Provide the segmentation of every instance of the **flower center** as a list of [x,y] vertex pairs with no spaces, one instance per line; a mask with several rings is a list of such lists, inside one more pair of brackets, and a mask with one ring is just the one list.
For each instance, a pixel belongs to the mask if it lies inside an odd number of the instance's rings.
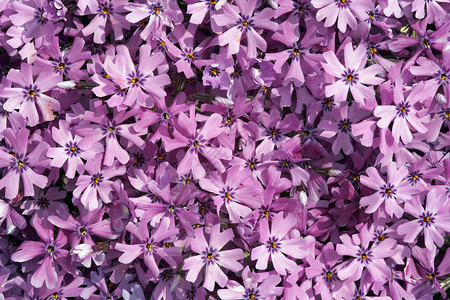
[[156,6],[153,8],[153,10],[156,15],[160,14],[160,7]]
[[63,63],[59,63],[58,68],[59,69],[64,69],[65,68],[65,64]]
[[326,276],[328,279],[332,279],[333,275],[332,272],[328,271],[326,272]]
[[242,22],[242,24],[245,28],[246,27],[249,25],[248,20],[247,22],[246,20]]
[[50,244],[47,248],[48,253],[51,254],[54,252],[54,247],[51,245]]
[[20,159],[17,163],[18,168],[22,168],[24,164]]
[[366,260],[369,256],[365,253],[364,252],[361,256],[362,259]]
[[219,75],[220,73],[220,69],[219,71],[217,67],[214,67],[210,69],[209,74],[211,77],[215,77]]
[[103,15],[107,14],[108,16],[110,12],[108,7],[104,7],[102,10]]
[[201,143],[199,141],[195,140],[192,145],[197,149],[199,149],[201,145]]
[[346,75],[348,76],[346,77],[348,81],[351,81],[349,82],[353,81],[354,78],[353,75],[349,74],[350,75]]
[[231,196],[229,192],[225,192],[224,196],[227,200],[231,200]]
[[139,83],[139,78],[135,77],[130,81],[133,83],[134,87],[135,86]]
[[146,247],[150,252],[152,248],[152,244],[146,244]]
[[168,113],[166,112],[162,114],[162,118],[165,120],[168,120],[170,117]]
[[193,60],[195,59],[195,57],[193,53],[188,53],[187,56],[188,59]]
[[384,240],[385,240],[386,236],[385,238],[385,235],[379,235],[377,239],[379,240],[377,241],[381,241],[380,242]]
[[36,92],[33,90],[29,90],[27,95],[28,95],[29,98],[34,98],[36,96]]
[[81,227],[79,230],[79,231],[81,235],[85,235],[87,232],[86,228],[85,227]]

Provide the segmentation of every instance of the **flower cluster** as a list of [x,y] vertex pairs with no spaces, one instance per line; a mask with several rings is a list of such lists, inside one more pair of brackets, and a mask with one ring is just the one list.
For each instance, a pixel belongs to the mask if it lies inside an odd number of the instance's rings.
[[269,299],[345,299],[444,299],[450,284],[450,2],[446,0],[136,0],[0,0],[0,299]]

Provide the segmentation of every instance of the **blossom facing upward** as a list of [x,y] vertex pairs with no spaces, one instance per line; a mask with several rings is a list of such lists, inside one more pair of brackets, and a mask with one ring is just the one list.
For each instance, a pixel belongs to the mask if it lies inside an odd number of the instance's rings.
[[205,267],[204,287],[209,290],[213,290],[216,282],[219,286],[224,287],[226,284],[228,279],[225,273],[222,271],[221,266],[233,272],[238,272],[243,268],[242,264],[237,261],[245,257],[243,250],[238,249],[226,250],[221,250],[225,245],[233,239],[234,235],[231,228],[221,232],[220,229],[220,224],[216,224],[211,229],[209,243],[206,241],[203,228],[199,228],[195,230],[195,235],[192,239],[191,247],[193,251],[199,255],[193,256],[186,259],[183,266],[183,270],[187,270],[186,281],[195,282],[202,268]]

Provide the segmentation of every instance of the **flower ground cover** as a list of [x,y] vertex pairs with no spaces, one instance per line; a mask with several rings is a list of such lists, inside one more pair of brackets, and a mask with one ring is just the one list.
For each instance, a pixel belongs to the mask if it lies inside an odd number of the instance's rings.
[[175,0],[0,0],[0,299],[196,299],[321,299],[325,300],[402,299],[448,299],[450,295],[450,0]]

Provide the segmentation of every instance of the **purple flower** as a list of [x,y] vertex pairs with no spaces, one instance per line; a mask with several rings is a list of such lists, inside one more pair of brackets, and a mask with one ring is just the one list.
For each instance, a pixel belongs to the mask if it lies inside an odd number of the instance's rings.
[[199,254],[199,255],[189,257],[184,261],[183,270],[187,270],[186,280],[190,282],[195,282],[202,268],[205,266],[204,281],[203,287],[211,291],[213,290],[216,282],[223,288],[226,284],[228,279],[227,277],[220,267],[221,266],[233,272],[238,272],[244,267],[237,261],[245,257],[244,253],[241,249],[221,250],[227,243],[233,239],[234,235],[232,229],[228,229],[222,232],[220,230],[220,224],[216,224],[211,228],[209,244],[206,240],[203,232],[204,228],[199,228],[195,230],[195,236],[191,241],[191,245],[192,251]]
[[437,194],[437,190],[433,187],[428,193],[426,197],[426,207],[424,209],[419,196],[413,198],[405,204],[405,211],[415,217],[417,219],[410,221],[408,221],[398,226],[397,230],[399,234],[404,235],[404,242],[411,243],[417,240],[417,236],[423,231],[425,239],[425,244],[428,249],[433,249],[435,246],[442,247],[444,243],[444,239],[440,231],[450,232],[450,212],[445,202],[447,199],[444,193]]
[[217,14],[212,17],[218,26],[225,27],[226,31],[219,35],[218,40],[220,46],[228,46],[228,56],[239,52],[241,41],[244,37],[247,37],[247,55],[249,58],[253,58],[257,57],[257,47],[264,52],[267,50],[267,44],[265,40],[255,29],[261,28],[267,30],[276,31],[278,24],[270,20],[274,16],[274,11],[270,8],[264,8],[261,12],[254,14],[256,4],[257,4],[256,0],[236,0],[237,7],[226,3],[222,8],[223,14]]
[[102,0],[98,2],[97,11],[91,12],[96,14],[95,16],[87,26],[83,28],[82,32],[84,36],[88,36],[94,34],[93,42],[101,44],[105,43],[106,37],[111,29],[114,31],[114,40],[122,40],[124,37],[123,33],[123,29],[129,29],[129,24],[125,18],[121,13],[125,13],[124,5],[128,2],[125,0]]
[[124,46],[119,46],[116,48],[117,54],[115,57],[108,56],[105,60],[103,68],[106,72],[104,76],[94,76],[93,78],[99,86],[93,89],[94,93],[99,97],[103,97],[119,92],[124,93],[124,99],[121,97],[111,97],[107,102],[110,107],[117,107],[120,112],[127,107],[133,107],[136,102],[141,106],[148,107],[152,107],[155,99],[165,98],[166,94],[163,87],[171,82],[168,75],[163,73],[155,74],[156,69],[162,67],[166,61],[163,53],[151,53],[151,49],[148,44],[140,47],[139,64],[136,66],[133,62],[128,48]]
[[57,83],[61,81],[60,77],[50,69],[42,69],[36,79],[33,79],[33,66],[23,63],[20,71],[13,69],[9,71],[7,78],[12,82],[14,87],[9,88],[5,88],[0,92],[0,96],[8,99],[3,105],[3,109],[7,111],[12,111],[18,109],[20,114],[26,118],[29,126],[35,126],[40,120],[49,121],[54,119],[54,111],[58,112],[61,108],[58,100],[48,96],[45,93],[55,88]]
[[176,267],[176,263],[174,257],[180,255],[180,249],[177,247],[163,247],[162,242],[172,236],[177,234],[178,230],[171,224],[169,218],[164,217],[150,235],[148,227],[148,222],[142,221],[137,225],[130,223],[126,226],[126,230],[136,237],[138,243],[133,244],[115,243],[114,248],[115,249],[124,253],[119,258],[119,262],[125,264],[129,264],[141,255],[143,255],[144,262],[148,268],[151,276],[156,279],[160,272],[157,262],[162,258],[172,267]]
[[110,203],[112,199],[111,194],[113,182],[109,179],[116,176],[124,174],[126,170],[124,166],[117,166],[116,164],[106,167],[102,167],[102,155],[99,154],[86,163],[86,170],[90,175],[80,175],[77,180],[76,184],[76,188],[73,192],[73,196],[80,198],[81,204],[88,210],[92,211],[101,208],[102,202],[106,203]]
[[343,244],[337,244],[337,253],[343,256],[349,256],[354,258],[349,261],[347,261],[342,264],[338,271],[338,276],[343,280],[355,281],[360,279],[364,268],[367,268],[373,281],[385,283],[390,278],[391,270],[386,264],[385,259],[392,256],[398,252],[395,249],[397,245],[396,240],[388,238],[379,243],[370,244],[373,233],[373,227],[365,224],[362,228],[359,234],[355,234],[352,238],[347,234],[341,235],[340,238]]
[[69,262],[64,260],[69,257],[69,252],[61,248],[66,244],[67,239],[62,230],[58,234],[55,240],[53,226],[46,221],[41,221],[39,217],[35,215],[32,220],[33,227],[43,242],[33,241],[24,241],[15,252],[11,255],[11,259],[16,262],[25,262],[37,257],[45,256],[40,262],[39,266],[31,278],[31,284],[35,287],[39,288],[45,284],[50,289],[56,286],[58,278],[56,263],[60,264],[65,268]]
[[184,175],[191,171],[196,179],[204,177],[206,172],[199,159],[199,154],[203,155],[219,172],[223,173],[226,170],[221,161],[222,159],[231,160],[231,149],[220,147],[212,147],[208,144],[226,129],[221,127],[222,117],[218,114],[212,114],[207,120],[199,132],[197,129],[197,123],[195,119],[194,107],[192,105],[189,119],[182,111],[179,115],[178,123],[175,127],[173,134],[175,138],[165,143],[165,149],[169,152],[175,149],[185,147],[189,148],[178,166],[177,171],[179,175]]
[[[345,68],[341,63],[333,51],[328,51],[323,54],[326,64],[322,63],[324,71],[337,79],[334,83],[325,87],[325,95],[328,97],[334,96],[335,102],[342,102],[347,100],[348,91],[350,90],[355,101],[363,107],[367,107],[368,110],[373,110],[376,106],[375,92],[372,86],[382,83],[384,79],[375,76],[383,70],[380,65],[375,64],[365,68],[367,58],[365,46],[359,45],[354,52],[352,43],[346,43],[344,50]],[[344,1],[347,3],[351,1]]]
[[416,109],[416,105],[425,92],[425,84],[417,85],[405,100],[401,85],[396,83],[392,96],[395,105],[381,105],[375,108],[374,115],[380,118],[377,123],[378,127],[383,128],[387,128],[393,120],[392,133],[397,144],[401,139],[404,144],[411,142],[413,138],[410,127],[421,133],[426,133],[429,129],[422,123],[426,123],[425,118],[418,116],[418,110]]
[[338,28],[341,32],[345,33],[348,25],[352,30],[356,30],[357,26],[357,18],[363,21],[367,11],[371,9],[372,5],[372,1],[368,0],[355,1],[351,0],[314,0],[310,2],[314,7],[319,9],[316,14],[316,19],[319,21],[326,19],[324,24],[326,28],[332,26],[337,23]]
[[367,168],[366,172],[369,176],[361,175],[360,178],[360,183],[376,191],[377,192],[369,196],[362,197],[359,204],[363,206],[368,206],[365,211],[367,213],[375,213],[379,207],[384,203],[384,209],[388,215],[392,217],[394,215],[399,219],[403,214],[403,208],[398,204],[411,199],[411,191],[405,180],[408,173],[407,167],[403,166],[397,169],[397,165],[395,162],[391,162],[387,168],[387,181],[381,178],[377,170],[373,167]]
[[62,168],[63,166],[66,172],[66,176],[71,179],[75,177],[75,173],[82,174],[84,173],[85,167],[84,163],[82,159],[89,160],[93,159],[95,155],[103,152],[104,148],[99,142],[82,148],[81,137],[72,133],[73,129],[71,130],[69,122],[60,119],[59,126],[59,130],[56,126],[52,128],[52,139],[61,147],[52,147],[47,150],[47,157],[52,158],[50,165],[54,167]]
[[0,167],[7,167],[7,172],[0,180],[0,189],[5,188],[5,195],[7,199],[12,199],[18,195],[19,191],[19,184],[21,180],[24,188],[23,196],[32,196],[35,194],[34,185],[43,188],[47,185],[48,177],[38,173],[36,167],[48,167],[48,160],[45,159],[44,154],[47,150],[48,144],[44,142],[35,145],[34,149],[29,149],[29,129],[23,128],[15,133],[12,129],[8,128],[3,131],[4,138],[7,144],[7,148],[0,148]]
[[262,245],[255,247],[251,253],[251,259],[256,261],[256,269],[261,270],[266,270],[269,258],[270,258],[277,273],[281,275],[286,275],[288,271],[292,273],[296,268],[296,264],[294,260],[290,259],[286,255],[296,259],[300,259],[304,258],[310,254],[312,250],[313,241],[300,238],[286,238],[291,229],[296,225],[294,215],[288,214],[286,218],[283,218],[283,211],[274,216],[271,223],[271,229],[269,229],[268,219],[264,218],[260,220],[259,234],[260,233],[259,241]]
[[221,299],[231,299],[229,300],[237,299],[235,300],[242,299],[249,300],[253,299],[257,300],[262,299],[267,299],[270,297],[281,296],[284,287],[275,287],[280,283],[281,279],[278,275],[270,275],[265,278],[256,273],[250,271],[248,265],[242,272],[242,278],[244,286],[235,281],[228,281],[227,285],[228,289],[222,289],[218,290],[218,294]]

